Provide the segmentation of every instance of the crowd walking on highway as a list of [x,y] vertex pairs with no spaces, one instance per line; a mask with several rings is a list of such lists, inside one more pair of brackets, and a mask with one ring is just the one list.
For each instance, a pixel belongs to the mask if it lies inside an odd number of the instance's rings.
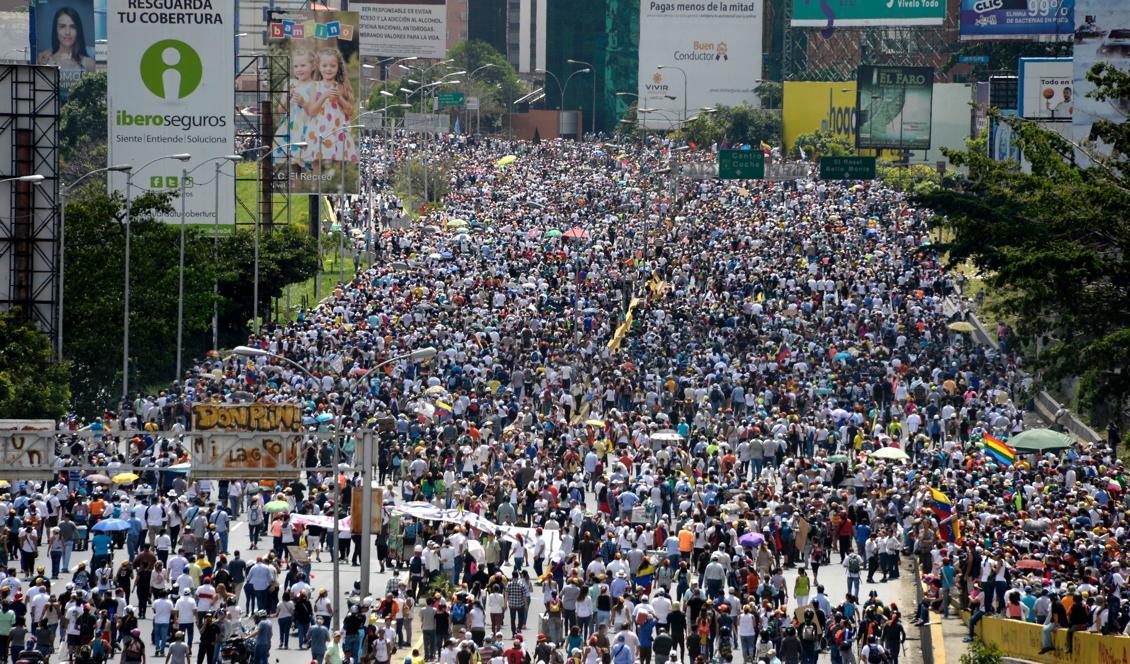
[[[307,649],[314,662],[569,663],[758,662],[769,664],[898,664],[932,611],[972,610],[971,635],[980,616],[996,615],[1045,624],[1046,639],[1057,629],[1124,633],[1129,622],[1121,540],[1130,519],[1117,437],[1000,462],[983,453],[979,441],[1021,433],[1029,384],[1001,328],[997,347],[950,326],[966,317],[961,275],[946,271],[931,241],[930,214],[878,182],[677,180],[671,164],[712,158],[711,151],[559,141],[531,143],[450,134],[416,147],[413,153],[445,166],[448,194],[404,229],[386,225],[405,212],[388,175],[409,156],[408,136],[365,140],[366,191],[339,206],[360,255],[373,257],[325,301],[246,340],[269,355],[252,358],[218,351],[158,395],[140,395],[81,436],[61,430],[58,478],[13,486],[0,503],[5,520],[0,552],[0,658],[100,662],[268,662],[282,650]],[[247,401],[298,405],[311,435],[304,451],[302,476],[288,481],[198,480],[185,473],[192,406]],[[376,431],[378,473],[390,511],[373,543],[315,517],[346,516],[359,480],[359,431]],[[334,556],[353,566],[368,545],[387,584],[364,597],[352,592],[337,606],[311,565]],[[903,576],[917,574],[927,588],[921,602],[899,603],[894,589]],[[440,351],[429,361],[385,361],[424,346]],[[467,515],[443,520],[421,516],[428,506]],[[248,527],[248,548],[231,544],[236,522]],[[98,478],[68,467],[105,466]]]

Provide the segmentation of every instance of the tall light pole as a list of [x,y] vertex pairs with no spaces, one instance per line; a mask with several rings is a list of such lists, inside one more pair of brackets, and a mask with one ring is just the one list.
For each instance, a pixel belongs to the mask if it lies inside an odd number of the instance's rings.
[[[334,502],[333,527],[333,629],[339,629],[342,610],[340,604],[340,558],[339,519],[341,508],[341,486],[337,476],[340,471],[340,437],[344,412],[339,409],[335,419],[334,440],[333,480]],[[368,460],[362,464],[363,488],[362,524],[363,538],[363,564],[361,576],[362,598],[366,595],[369,578],[365,563],[370,557],[369,550],[372,546],[371,537],[371,506],[372,500],[371,473],[373,453],[372,445],[365,445],[361,451]],[[286,357],[256,347],[238,346],[232,350],[234,354],[246,357],[267,357],[287,363],[320,385],[318,379],[302,365]],[[394,362],[410,359],[416,362],[427,362],[439,354],[435,347],[425,347],[386,360],[371,368],[371,373]]]
[[[561,130],[561,115],[560,111],[563,111],[564,95],[568,88],[568,86],[573,77],[579,74],[592,73],[593,69],[585,68],[572,72],[566,79],[564,85],[561,84],[560,80],[556,75],[549,71],[544,69],[536,69],[535,72],[545,74],[553,78],[558,87],[559,92],[558,119],[558,133],[560,136]],[[583,127],[579,127],[579,133],[583,133]]]
[[58,272],[58,287],[57,356],[59,360],[63,360],[64,324],[64,305],[65,249],[66,207],[65,198],[73,189],[87,179],[95,175],[106,172],[125,172],[131,170],[132,166],[125,164],[96,169],[84,174],[70,184],[63,187],[60,192],[60,242]]
[[683,79],[683,112],[682,117],[685,124],[687,116],[687,76],[685,70],[678,66],[666,65],[660,65],[656,68],[659,70],[670,69],[678,70],[682,75]]
[[131,274],[130,263],[131,254],[132,192],[132,178],[135,172],[140,171],[157,162],[170,159],[185,162],[191,160],[191,153],[177,153],[156,158],[135,169],[131,168],[125,171],[127,176],[125,209],[126,213],[125,227],[124,288],[123,339],[123,357],[122,402],[128,402],[129,370],[130,301],[130,278]]
[[566,63],[583,65],[591,69],[593,73],[592,80],[592,106],[591,110],[592,114],[591,123],[591,133],[595,135],[596,103],[596,69],[594,65],[588,62],[572,59],[567,59]]
[[[471,70],[467,77],[468,87],[468,93],[471,92],[470,85],[473,82],[475,74],[485,69],[493,68],[496,66],[492,63],[488,63]],[[468,111],[467,114],[467,123],[470,124],[470,116]]]
[[508,116],[508,123],[509,127],[508,134],[508,141],[513,139],[512,116],[514,112],[514,107],[518,104],[528,102],[532,102],[544,97],[544,87],[535,90],[517,99],[511,101]]
[[[262,201],[258,199],[262,194],[262,188],[261,183],[257,183],[257,208],[255,218],[255,228],[253,246],[254,255],[253,278],[253,326],[254,334],[259,335],[260,325],[258,313],[259,301],[260,231],[262,219]],[[276,146],[259,146],[252,151],[267,151],[264,155],[256,159],[254,163],[258,168],[263,160],[273,157],[274,150],[284,151],[290,148],[303,148],[309,144],[305,141],[300,141]]]
[[[177,339],[176,346],[177,355],[175,379],[178,383],[182,379],[184,292],[186,213],[186,190],[188,177],[199,168],[210,162],[229,162],[233,163],[242,161],[242,157],[235,154],[210,158],[198,164],[190,170],[183,167],[180,183],[181,212],[180,219],[178,277]],[[217,164],[215,185],[216,191],[216,233],[218,238],[218,202],[219,164]],[[214,260],[217,252],[214,248]]]

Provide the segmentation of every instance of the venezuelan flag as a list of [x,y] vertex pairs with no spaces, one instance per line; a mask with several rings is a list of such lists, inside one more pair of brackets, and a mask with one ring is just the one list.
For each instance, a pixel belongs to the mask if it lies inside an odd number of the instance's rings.
[[442,416],[451,417],[453,414],[453,407],[449,404],[441,400],[437,400],[435,403],[436,411],[437,416]]
[[258,381],[258,376],[254,369],[254,365],[252,361],[248,361],[245,367],[245,376],[246,382],[250,385],[255,385]]
[[927,505],[939,521],[939,534],[946,542],[956,542],[960,536],[958,523],[955,517],[953,502],[941,491],[931,488],[931,499]]
[[790,356],[790,349],[787,342],[782,342],[779,347],[776,353],[775,357],[775,361],[779,363],[783,361]]
[[1003,442],[988,434],[982,435],[982,444],[984,453],[997,464],[1004,468],[1008,468],[1013,464],[1016,457],[1016,451]]

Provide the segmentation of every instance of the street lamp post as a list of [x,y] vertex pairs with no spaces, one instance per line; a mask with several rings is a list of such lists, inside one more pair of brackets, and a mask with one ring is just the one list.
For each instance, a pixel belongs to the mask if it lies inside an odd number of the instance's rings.
[[162,160],[170,159],[185,162],[191,160],[191,153],[177,153],[156,158],[144,164],[140,168],[126,170],[126,202],[124,275],[123,352],[123,367],[122,402],[128,401],[129,365],[130,304],[130,276],[132,204],[132,178],[134,173]]
[[[259,305],[260,232],[262,219],[262,202],[260,198],[262,194],[262,182],[256,187],[257,207],[255,218],[255,228],[253,244],[253,328],[255,336],[259,334],[260,326],[258,313]],[[300,141],[276,146],[259,146],[251,151],[266,151],[266,153],[255,160],[255,164],[258,168],[264,159],[273,158],[274,150],[284,151],[294,147],[303,148],[309,144],[305,141]],[[318,272],[314,277],[317,283]]]
[[[198,164],[190,170],[183,167],[180,185],[181,210],[180,217],[178,280],[177,336],[176,349],[177,354],[175,381],[180,381],[182,377],[184,297],[185,247],[186,219],[186,194],[187,180],[190,174],[206,164],[214,161],[219,162],[225,161],[234,163],[242,160],[242,156],[233,154],[208,159]],[[216,199],[215,205],[216,223],[215,234],[218,239],[218,205],[219,163],[217,163],[215,179]],[[214,245],[214,261],[218,256],[218,250]],[[214,238],[214,243],[219,241]]]
[[[340,556],[339,522],[341,507],[341,485],[337,477],[340,471],[340,440],[343,412],[339,409],[335,420],[333,474],[334,505],[333,524],[333,629],[339,629],[342,610],[340,604]],[[367,593],[369,577],[368,571],[371,545],[371,513],[372,495],[371,476],[373,453],[372,444],[362,446],[362,453],[369,460],[362,464],[363,485],[362,526],[364,547],[363,551],[361,581],[363,598]],[[289,358],[257,348],[245,346],[238,346],[232,350],[237,355],[248,357],[266,357],[286,362],[318,384],[318,379],[307,369]],[[389,359],[373,367],[370,371],[375,371],[394,362],[409,359],[418,362],[425,362],[435,357],[439,353],[435,347],[425,347]]]
[[512,116],[514,112],[514,106],[520,103],[533,102],[544,96],[544,87],[535,90],[521,97],[510,102],[510,111],[508,115],[508,124],[509,128],[508,135],[508,141],[513,139]]
[[[585,68],[572,72],[566,79],[564,85],[561,84],[560,80],[556,75],[549,71],[544,69],[536,69],[536,73],[543,73],[553,78],[558,87],[559,92],[558,119],[558,133],[560,136],[561,130],[561,111],[563,111],[564,95],[573,77],[579,74],[591,73],[594,71],[590,68]],[[584,128],[579,128],[582,134]]]
[[671,69],[677,70],[682,74],[683,80],[683,112],[682,117],[685,124],[687,116],[687,76],[685,70],[681,67],[669,65],[661,65],[657,67],[658,70]]
[[591,133],[595,135],[596,103],[596,69],[594,65],[588,62],[571,59],[567,59],[567,63],[583,65],[591,69],[593,73],[592,82],[592,105],[591,109],[592,115],[590,126],[591,126]]
[[[60,242],[58,270],[58,289],[57,356],[59,360],[63,360],[64,324],[64,306],[65,248],[66,208],[65,199],[67,194],[88,178],[104,172],[124,172],[130,170],[132,166],[123,164],[106,167],[93,170],[81,176],[69,185],[64,186],[60,192]],[[35,182],[42,181],[42,175],[39,180]]]

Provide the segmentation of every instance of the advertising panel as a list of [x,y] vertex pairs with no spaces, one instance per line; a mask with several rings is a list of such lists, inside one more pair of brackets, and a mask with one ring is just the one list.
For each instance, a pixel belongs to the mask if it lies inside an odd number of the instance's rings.
[[854,140],[857,117],[856,108],[856,81],[806,82],[785,81],[783,85],[783,142],[791,149],[798,135],[823,129],[831,131],[837,137]]
[[[1005,161],[1010,160],[1020,162],[1020,150],[1014,139],[1014,133],[1011,127],[999,118],[990,118],[989,153],[990,158],[997,161]],[[1002,110],[999,115],[1006,116],[1014,116],[1018,113],[1014,110]]]
[[361,53],[365,56],[402,58],[415,56],[419,58],[440,59],[445,56],[447,48],[447,13],[446,0],[353,0],[350,6],[358,11],[361,40]]
[[[784,82],[783,136],[786,146],[791,149],[799,135],[824,129],[843,139],[854,141],[856,124],[856,81],[833,81],[829,82]],[[970,103],[972,93],[970,84],[935,84],[933,88],[933,107],[931,123],[931,147],[927,152],[917,151],[910,153],[911,162],[935,163],[946,158],[941,152],[942,147],[964,149],[966,140],[970,134]],[[892,154],[882,158],[897,158]]]
[[923,150],[930,148],[932,111],[933,69],[925,67],[877,66],[860,65],[857,89],[857,106],[861,120],[857,123],[856,148],[885,148]]
[[639,87],[639,107],[654,110],[639,116],[647,128],[664,129],[676,126],[699,109],[716,105],[760,104],[755,91],[762,73],[762,35],[763,1],[692,4],[652,2],[646,0],[640,4]]
[[[289,54],[291,70],[288,82],[289,106],[281,95],[275,100],[277,123],[275,132],[273,157],[276,162],[287,162],[276,167],[275,189],[285,192],[288,177],[291,193],[359,193],[358,169],[359,153],[352,125],[357,124],[360,113],[360,65],[358,16],[356,12],[324,11],[302,11],[280,16],[269,26],[271,53]],[[304,141],[306,146],[290,146]]]
[[[191,3],[176,3],[176,9],[136,10],[134,0],[111,0],[109,7],[108,102],[109,164],[132,164],[133,197],[141,190],[180,190],[183,167],[190,169],[234,153],[234,50],[217,44],[231,44],[235,15],[233,3],[216,0],[201,0]],[[234,224],[234,178],[226,177],[214,178],[211,167],[200,171],[210,183],[197,185],[191,177],[185,181],[185,219],[190,223],[213,224],[217,220],[223,224]],[[124,194],[128,184],[125,173],[113,173],[110,178],[111,187]],[[188,163],[161,158],[178,152],[192,155]],[[180,222],[181,201],[173,201],[178,213],[166,216],[164,221]]]
[[830,29],[841,27],[907,26],[943,25],[946,14],[946,0],[855,0],[851,2],[830,2],[826,0],[793,0],[793,14],[791,23],[792,27],[816,27]]
[[1070,41],[1074,26],[1074,16],[1075,0],[961,0],[960,21],[960,40],[1003,40],[1018,39],[1040,41]]
[[1020,117],[1050,122],[1071,122],[1075,101],[1073,77],[1073,66],[1071,58],[1021,58],[1019,62],[1018,83],[1018,106]]
[[[1130,4],[1123,0],[1076,0],[1077,14],[1082,20],[1075,33],[1073,72],[1075,101],[1075,111],[1072,117],[1073,137],[1076,143],[1087,144],[1089,149],[1106,156],[1110,155],[1112,147],[1101,142],[1094,131],[1097,120],[1124,124],[1130,116],[1130,97],[1115,97],[1105,100],[1094,99],[1090,95],[1095,86],[1086,79],[1086,74],[1095,64],[1104,63],[1125,72],[1130,71]],[[1089,165],[1091,159],[1077,150],[1076,163],[1081,166]]]
[[[42,65],[54,65],[59,67],[59,95],[61,100],[67,100],[71,88],[83,74],[96,71],[96,48],[98,39],[93,0],[38,0],[30,4],[30,61]],[[103,29],[102,40],[106,36]]]

